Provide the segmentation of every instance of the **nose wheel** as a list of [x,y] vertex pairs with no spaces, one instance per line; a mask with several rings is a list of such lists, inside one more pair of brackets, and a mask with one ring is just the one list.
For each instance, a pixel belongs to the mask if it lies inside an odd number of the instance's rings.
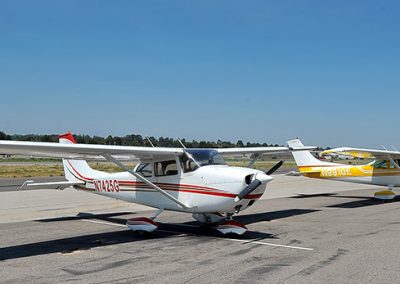
[[225,235],[229,234],[242,235],[247,231],[247,230],[246,226],[236,221],[232,220],[227,220],[222,223],[217,225],[216,228],[219,232]]

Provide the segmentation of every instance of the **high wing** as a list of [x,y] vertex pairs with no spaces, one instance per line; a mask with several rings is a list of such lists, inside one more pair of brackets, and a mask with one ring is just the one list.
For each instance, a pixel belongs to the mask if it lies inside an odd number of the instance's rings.
[[[115,159],[122,160],[148,160],[173,158],[183,154],[185,150],[181,148],[149,147],[123,146],[82,144],[67,144],[44,142],[7,141],[0,141],[0,154],[7,154],[48,157],[74,159],[97,160],[105,160],[104,155],[112,155]],[[299,150],[308,150],[315,149],[315,147],[305,147],[293,149],[288,147],[249,147],[245,148],[225,148],[215,149],[222,155],[255,154],[269,154],[280,153]]]
[[215,149],[222,155],[236,155],[255,154],[261,155],[266,154],[272,154],[283,153],[291,151],[313,150],[317,147],[308,147],[304,146],[304,147],[295,148],[283,147],[257,147],[235,148],[223,148]]
[[390,158],[395,159],[400,159],[400,151],[379,150],[371,149],[356,148],[348,147],[339,147],[341,148],[336,148],[324,151],[319,154],[325,155],[323,154],[338,153],[347,153],[347,155],[350,155],[354,157],[373,158],[380,159],[386,159]]
[[33,142],[11,141],[0,141],[0,154],[8,154],[34,156],[47,157],[74,159],[89,159],[103,160],[105,155],[113,155],[116,159],[147,160],[156,159],[173,158],[183,153],[183,149],[178,148],[146,147],[123,146],[105,145],[73,144],[67,144],[44,142]]

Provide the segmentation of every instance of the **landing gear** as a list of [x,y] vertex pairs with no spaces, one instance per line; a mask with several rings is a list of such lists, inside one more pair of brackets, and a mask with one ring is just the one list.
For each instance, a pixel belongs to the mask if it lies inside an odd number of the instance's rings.
[[383,190],[385,191],[380,191],[375,193],[374,196],[375,199],[383,200],[388,201],[386,200],[391,200],[395,198],[395,193],[393,191],[389,190]]
[[[223,215],[219,213],[194,213],[193,218],[210,228],[215,229],[224,235],[231,234],[236,235],[240,235],[244,234],[247,230],[246,226],[234,220],[233,220],[231,212],[230,214]],[[146,235],[155,231],[159,226],[154,220],[159,215],[163,212],[163,209],[159,209],[153,216],[149,218],[145,217],[138,217],[132,218],[127,220],[126,225],[129,229],[142,235]]]
[[158,224],[151,219],[150,218],[142,217],[138,217],[136,218],[132,218],[127,220],[126,224],[130,230],[137,232],[143,232],[150,233],[154,231],[158,228]]
[[235,234],[240,235],[244,234],[247,230],[246,226],[236,221],[232,220],[228,220],[216,226],[216,229],[221,233],[225,235],[228,234]]
[[376,199],[382,200],[386,201],[394,199],[396,195],[393,191],[393,186],[389,186],[389,189],[377,192],[375,192],[374,197]]
[[158,228],[158,224],[153,220],[165,210],[163,209],[159,209],[153,216],[149,218],[145,217],[140,217],[132,218],[127,220],[126,224],[128,228],[135,232],[144,233],[150,233],[154,231]]
[[194,213],[192,216],[194,219],[201,223],[206,224],[213,224],[221,222],[225,220],[226,218],[225,216],[219,213]]
[[195,213],[192,217],[201,223],[208,225],[212,225],[212,227],[224,235],[229,234],[243,235],[247,230],[247,229],[244,225],[236,221],[234,221],[232,217],[234,215],[231,213],[229,213],[225,216],[219,213]]

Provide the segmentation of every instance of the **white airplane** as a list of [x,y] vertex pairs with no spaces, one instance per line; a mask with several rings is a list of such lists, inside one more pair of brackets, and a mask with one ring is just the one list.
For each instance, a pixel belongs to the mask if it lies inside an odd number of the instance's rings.
[[[0,153],[63,158],[63,163],[66,181],[45,183],[36,183],[26,180],[21,189],[63,189],[71,186],[78,190],[94,193],[108,197],[149,206],[159,210],[150,218],[143,217],[128,219],[126,225],[133,231],[153,232],[159,225],[153,220],[165,210],[191,213],[194,219],[204,224],[214,224],[217,230],[224,234],[228,233],[241,234],[247,231],[246,227],[232,219],[233,214],[237,213],[247,208],[260,198],[266,189],[266,184],[273,179],[270,175],[282,165],[283,161],[279,162],[266,173],[251,168],[257,159],[264,154],[286,152],[296,150],[288,147],[266,147],[211,149],[198,149],[96,145],[76,144],[71,132],[59,136],[59,143],[4,141],[0,141]],[[254,158],[248,168],[227,166],[221,155],[253,154]],[[104,159],[117,165],[125,172],[109,173],[92,169],[84,159]],[[120,161],[127,159],[135,159],[140,161],[134,169],[129,168]],[[302,147],[297,150],[305,149],[315,149],[312,147]]]
[[[385,200],[393,199],[396,195],[393,191],[393,187],[400,187],[400,151],[378,150],[346,147],[342,147],[325,151],[322,153],[345,153],[354,157],[361,157],[375,160],[363,165],[348,165],[337,163],[327,162],[316,159],[308,150],[300,151],[292,153],[300,172],[290,174],[294,175],[303,175],[310,178],[329,179],[348,182],[385,186],[390,189],[379,191],[374,194],[374,198]],[[304,145],[298,138],[287,142],[289,147],[298,148]]]

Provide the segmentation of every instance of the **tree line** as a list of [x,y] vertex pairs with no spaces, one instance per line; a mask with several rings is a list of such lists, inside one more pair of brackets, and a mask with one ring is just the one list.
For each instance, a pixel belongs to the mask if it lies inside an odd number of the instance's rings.
[[[175,147],[180,148],[182,147],[178,140],[170,137],[161,137],[157,138],[152,136],[147,138],[144,136],[136,134],[131,134],[124,136],[116,136],[108,135],[107,137],[84,135],[77,134],[79,135],[73,135],[77,143],[88,144],[118,145],[127,146],[151,146],[149,139],[153,145],[157,147]],[[182,143],[188,148],[217,148],[240,147],[258,147],[281,146],[277,144],[260,143],[244,142],[239,139],[236,143],[229,141],[224,141],[220,140],[214,141],[197,141],[195,140],[189,141],[185,139],[181,139]],[[10,135],[0,131],[0,140],[28,141],[47,142],[58,142],[58,135],[54,134],[48,135],[28,134],[24,135],[16,134]]]

